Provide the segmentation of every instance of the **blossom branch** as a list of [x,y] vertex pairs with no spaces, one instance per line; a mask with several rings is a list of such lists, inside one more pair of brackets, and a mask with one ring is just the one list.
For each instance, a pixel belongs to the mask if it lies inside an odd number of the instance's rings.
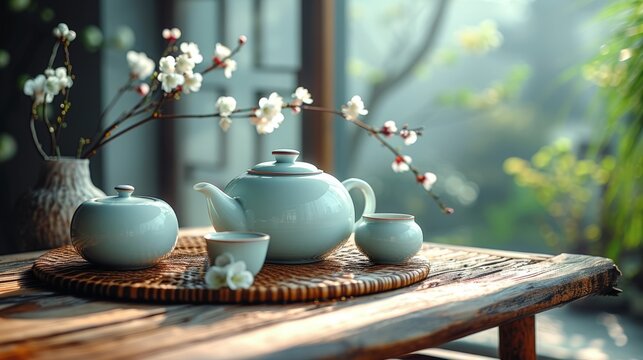
[[[155,120],[175,120],[193,118],[220,118],[219,126],[225,131],[232,125],[231,118],[248,118],[259,134],[272,133],[284,120],[283,109],[290,109],[296,114],[302,111],[326,112],[345,119],[375,138],[379,143],[393,153],[395,157],[392,167],[395,172],[410,171],[444,213],[450,214],[454,210],[447,207],[431,189],[438,177],[431,172],[421,173],[411,162],[411,158],[404,155],[386,139],[397,135],[408,145],[414,144],[423,131],[422,127],[410,128],[405,124],[399,130],[393,120],[386,121],[381,128],[371,126],[359,117],[368,114],[360,97],[355,96],[338,110],[311,105],[313,100],[307,89],[300,87],[295,90],[289,102],[274,92],[268,97],[261,98],[257,106],[237,109],[236,99],[227,95],[216,99],[216,112],[205,114],[163,114],[163,107],[167,102],[179,100],[183,94],[200,91],[203,75],[218,69],[222,70],[225,77],[230,78],[237,67],[234,57],[247,41],[246,36],[240,36],[237,44],[232,50],[217,42],[211,64],[199,73],[194,68],[204,60],[196,43],[182,42],[178,47],[176,42],[181,35],[180,29],[163,29],[162,36],[168,41],[157,66],[145,53],[132,51],[127,52],[127,60],[130,70],[129,78],[110,101],[100,114],[94,138],[80,138],[77,149],[77,157],[92,158],[100,148],[142,125]],[[30,126],[34,145],[42,157],[46,159],[47,155],[38,139],[34,123],[38,119],[37,106],[43,105],[43,119],[51,139],[52,152],[60,156],[58,144],[61,129],[66,126],[65,119],[70,107],[69,97],[73,76],[68,44],[77,36],[63,23],[53,30],[57,41],[52,50],[49,66],[43,74],[25,82],[24,92],[33,98]],[[140,100],[128,110],[122,113],[110,124],[101,130],[101,123],[128,90],[133,90],[140,95]],[[61,91],[64,96],[57,124],[51,125],[45,108]],[[51,69],[60,45],[63,46],[65,67]],[[128,121],[128,126],[120,127]]]
[[[397,160],[399,159],[407,165],[409,169],[414,175],[415,179],[420,183],[422,183],[426,175],[421,173],[416,167],[407,162],[403,154],[401,153],[387,141],[382,136],[382,131],[371,126],[362,121],[358,118],[348,119],[345,113],[336,110],[307,105],[301,105],[302,110],[318,111],[332,113],[345,119],[362,129],[366,131],[385,147],[395,155]],[[424,189],[432,198],[445,214],[451,214],[455,211],[451,208],[447,207],[437,194],[430,189]],[[408,129],[411,131],[421,131],[422,127],[417,129]],[[396,131],[390,132],[390,134],[400,132]],[[292,105],[290,104],[285,107],[292,107]]]
[[[69,98],[71,87],[61,89],[64,93],[64,99],[61,105],[60,115],[58,115],[57,120],[57,124],[55,129],[56,137],[57,144],[60,144],[61,128],[67,125],[66,124],[65,120],[68,113],[71,107],[71,103],[69,102]],[[72,82],[75,77],[72,73],[72,68],[70,55],[69,48],[70,41],[62,40],[63,45],[64,57],[64,64],[67,70],[68,77]],[[57,149],[57,156],[60,156],[60,151],[58,146]]]
[[240,51],[243,46],[247,41],[244,35],[240,36],[237,44],[235,48],[227,55],[220,59],[215,55],[213,58],[213,64],[204,70],[203,69],[202,74],[206,74],[215,69],[219,68],[223,68],[229,65],[229,60]]
[[152,114],[142,119],[119,132],[112,135],[111,131],[115,130],[119,125],[113,125],[107,129],[105,131],[98,142],[97,142],[88,150],[83,154],[82,158],[89,158],[93,157],[96,153],[96,151],[108,143],[128,132],[152,120],[158,119],[160,115],[158,112],[164,101],[167,97],[167,96],[160,99],[153,109]]

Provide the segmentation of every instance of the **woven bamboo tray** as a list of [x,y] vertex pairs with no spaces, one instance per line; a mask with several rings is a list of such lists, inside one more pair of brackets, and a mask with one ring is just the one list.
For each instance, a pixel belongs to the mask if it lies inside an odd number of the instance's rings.
[[404,265],[375,265],[359,252],[352,241],[323,261],[311,264],[299,265],[265,264],[251,288],[234,291],[226,288],[218,290],[208,289],[202,279],[207,266],[207,254],[204,240],[196,236],[182,236],[171,255],[152,268],[132,271],[116,271],[97,268],[81,258],[70,245],[49,251],[36,260],[32,269],[36,277],[54,288],[76,294],[116,299],[152,302],[181,303],[280,303],[336,299],[376,293],[404,287],[425,279],[429,273],[429,262],[424,256],[416,256]]

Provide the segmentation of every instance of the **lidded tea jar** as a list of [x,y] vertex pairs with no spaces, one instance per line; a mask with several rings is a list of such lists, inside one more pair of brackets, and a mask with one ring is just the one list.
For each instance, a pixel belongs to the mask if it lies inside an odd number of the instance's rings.
[[172,208],[165,202],[159,199],[144,196],[140,197],[131,196],[135,189],[129,185],[119,185],[114,188],[118,195],[92,199],[84,202],[75,211],[70,228],[72,245],[84,259],[94,264],[114,269],[126,270],[147,268],[153,266],[170,253],[175,247],[178,236],[178,221]]

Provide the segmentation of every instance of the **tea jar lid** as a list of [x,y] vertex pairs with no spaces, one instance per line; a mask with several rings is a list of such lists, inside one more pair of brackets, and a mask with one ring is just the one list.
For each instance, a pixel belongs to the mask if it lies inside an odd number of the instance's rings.
[[265,162],[255,165],[252,169],[248,170],[248,174],[261,175],[310,175],[321,174],[323,171],[311,164],[304,162],[300,162],[296,161],[300,153],[296,150],[286,149],[279,149],[271,151],[275,158],[275,161]]
[[117,194],[116,196],[110,196],[102,198],[94,199],[94,201],[98,203],[113,204],[151,204],[156,202],[159,200],[149,197],[138,197],[132,196],[135,189],[132,185],[118,185],[113,188],[116,190]]

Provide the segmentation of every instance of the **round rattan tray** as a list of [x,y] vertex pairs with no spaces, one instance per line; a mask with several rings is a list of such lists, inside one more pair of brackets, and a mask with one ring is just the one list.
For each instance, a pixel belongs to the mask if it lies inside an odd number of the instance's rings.
[[203,275],[208,265],[204,239],[196,236],[182,236],[171,255],[152,268],[132,271],[117,271],[98,268],[81,258],[70,245],[49,251],[36,260],[32,269],[37,278],[56,289],[81,295],[136,301],[176,303],[280,303],[335,299],[376,293],[404,287],[425,279],[429,273],[429,261],[422,256],[416,256],[404,265],[375,265],[357,250],[353,242],[348,243],[324,261],[302,265],[266,264],[258,275],[250,288],[233,291],[226,288],[218,290],[208,289],[203,280]]

